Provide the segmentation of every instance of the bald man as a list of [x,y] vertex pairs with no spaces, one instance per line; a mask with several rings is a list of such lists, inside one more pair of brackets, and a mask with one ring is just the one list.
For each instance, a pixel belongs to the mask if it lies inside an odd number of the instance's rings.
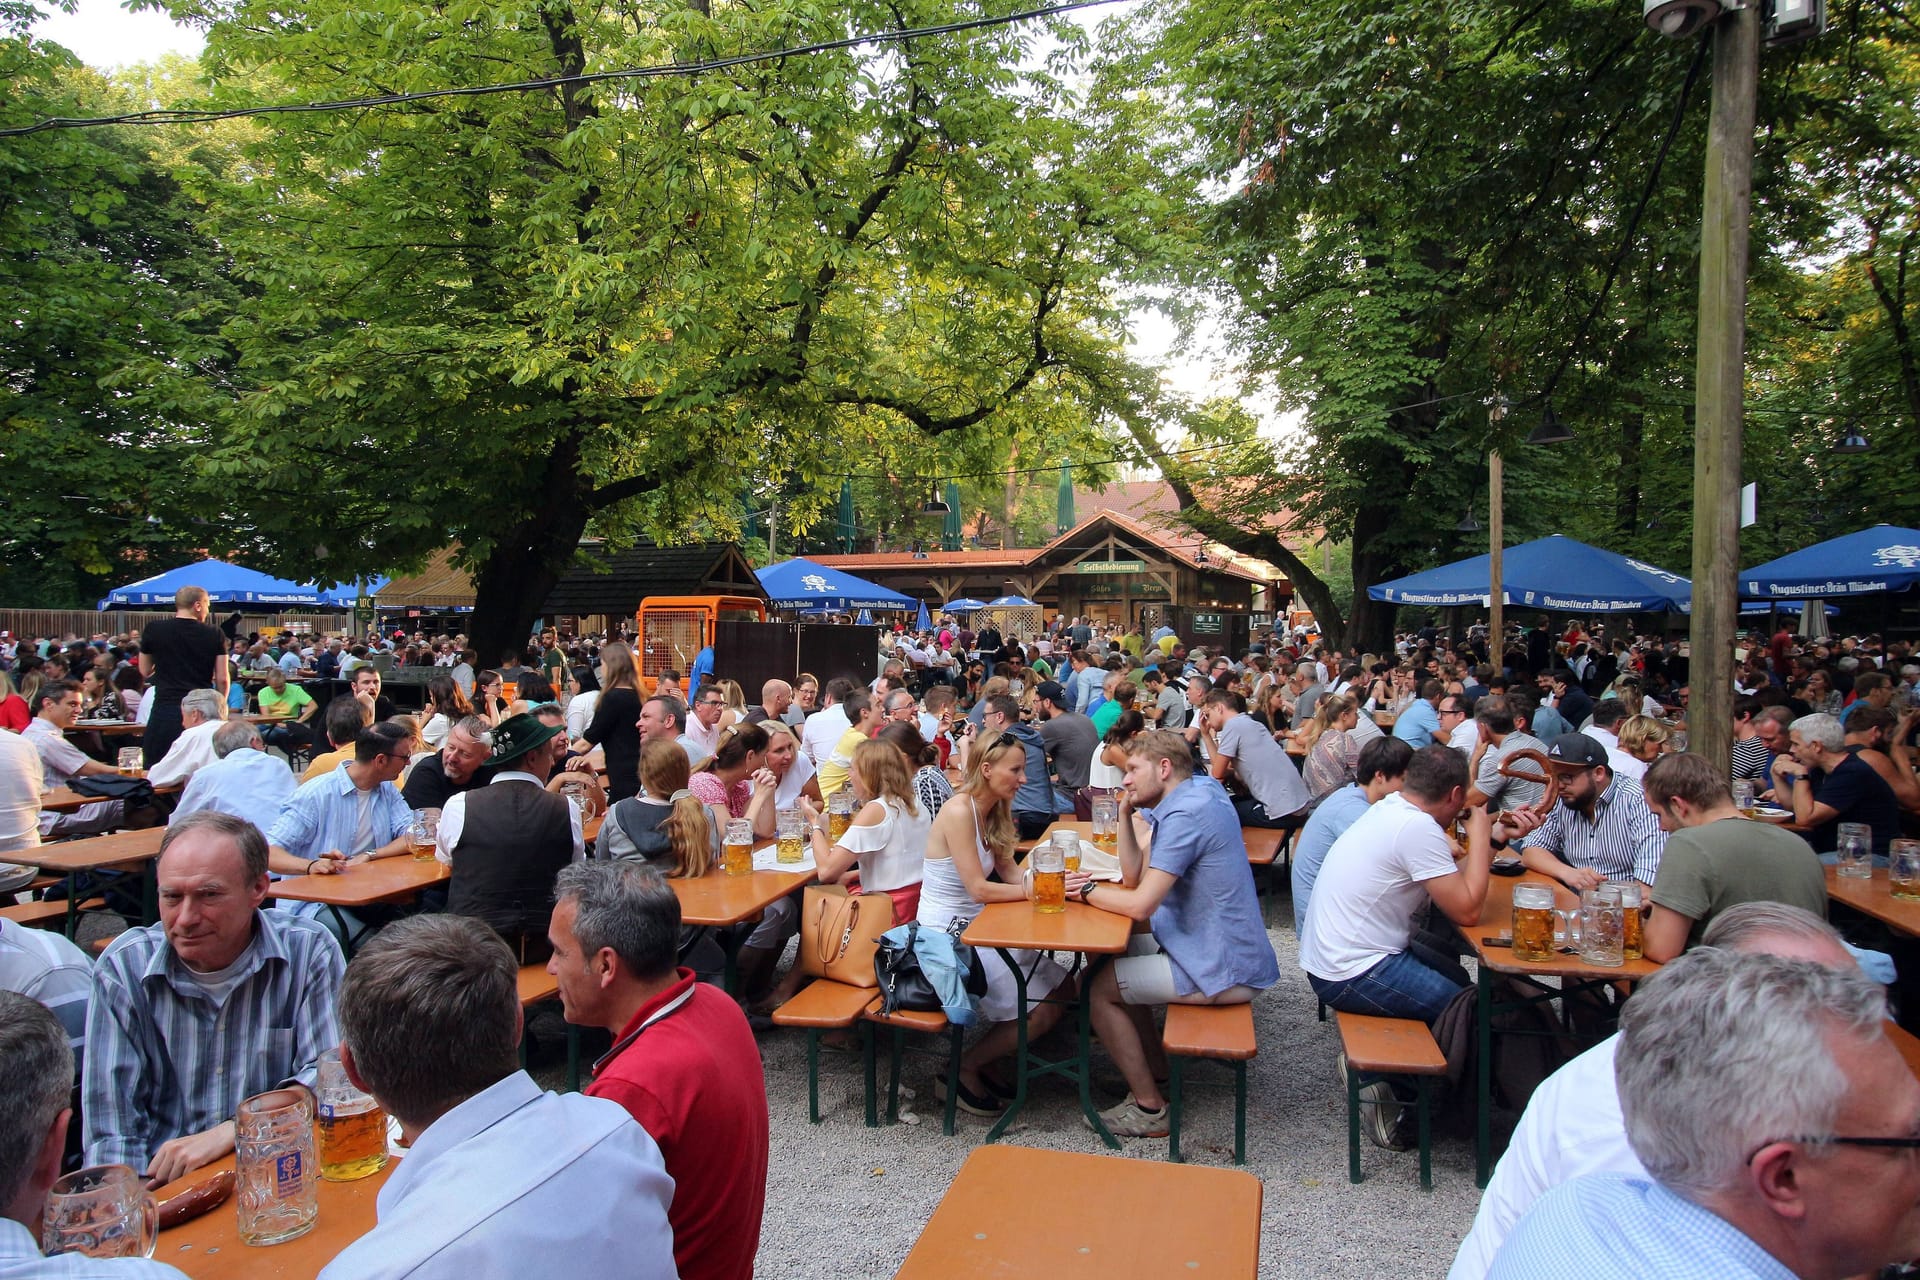
[[758,723],[769,720],[783,720],[788,709],[793,704],[794,690],[785,680],[773,679],[763,685],[760,704],[749,709],[743,718],[748,723]]

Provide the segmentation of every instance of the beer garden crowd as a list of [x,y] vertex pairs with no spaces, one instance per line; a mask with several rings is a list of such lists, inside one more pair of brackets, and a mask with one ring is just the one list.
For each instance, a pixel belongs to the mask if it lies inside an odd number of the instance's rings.
[[[1282,978],[1242,832],[1278,828],[1290,843],[1289,891],[1304,979],[1328,1008],[1425,1022],[1453,1062],[1472,1052],[1467,930],[1478,930],[1496,857],[1578,890],[1624,885],[1647,959],[1668,962],[1635,993],[1565,1000],[1567,1025],[1613,1034],[1505,1102],[1522,1112],[1453,1276],[1853,1276],[1920,1255],[1920,1088],[1887,1039],[1887,987],[1905,991],[1907,944],[1826,899],[1840,823],[1863,823],[1881,865],[1920,821],[1911,737],[1920,713],[1920,665],[1905,643],[1755,634],[1742,641],[1732,778],[1686,752],[1687,646],[1606,626],[1536,620],[1496,644],[1422,629],[1382,654],[1343,652],[1305,633],[1268,632],[1239,654],[1068,617],[1021,637],[959,618],[888,632],[868,683],[806,676],[748,691],[703,654],[643,687],[627,638],[543,635],[523,652],[477,655],[460,636],[229,637],[209,623],[205,592],[185,589],[174,617],[133,636],[6,638],[0,649],[0,855],[30,865],[42,843],[162,822],[157,924],[125,928],[95,960],[56,931],[0,923],[0,1275],[179,1275],[166,1263],[41,1257],[31,1229],[63,1168],[126,1163],[155,1188],[231,1155],[241,1100],[314,1077],[325,1051],[396,1120],[410,1151],[380,1193],[378,1225],[325,1268],[326,1277],[543,1273],[744,1278],[752,1274],[766,1203],[769,1117],[757,1039],[800,986],[798,902],[786,897],[731,933],[683,925],[673,881],[718,874],[732,830],[758,845],[799,829],[821,880],[887,895],[894,920],[939,929],[1036,892],[1015,853],[1063,817],[1117,809],[1116,876],[1069,873],[1066,896],[1136,922],[1128,954],[1072,973],[1044,953],[979,953],[986,979],[954,1089],[959,1110],[992,1119],[1008,1108],[1020,964],[1028,999],[1079,994],[1128,1092],[1101,1115],[1119,1138],[1166,1137],[1168,1069],[1152,1007],[1250,1002]],[[598,1035],[584,1093],[544,1093],[521,1066],[517,972],[544,961],[569,1021]],[[414,904],[331,912],[273,896],[282,879],[340,876],[430,847],[452,874]],[[148,791],[42,812],[48,790],[118,770],[109,721],[140,721]],[[1365,1129],[1380,1147],[1412,1145],[1411,1082],[1362,1076]],[[110,874],[41,891],[105,895],[120,914],[140,918],[137,877]],[[397,714],[381,673],[430,666],[421,714]],[[1521,751],[1549,762],[1558,790],[1501,771]],[[350,681],[321,711],[300,681]],[[1029,1034],[1042,1035],[1064,1005],[1037,1005]],[[1791,815],[1786,827],[1750,819],[1769,800]],[[738,957],[735,990],[718,985],[727,951]]]

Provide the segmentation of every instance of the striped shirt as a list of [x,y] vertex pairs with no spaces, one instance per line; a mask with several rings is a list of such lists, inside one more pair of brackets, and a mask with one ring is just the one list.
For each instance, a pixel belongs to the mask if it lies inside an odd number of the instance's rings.
[[1525,837],[1525,846],[1541,848],[1573,866],[1594,868],[1612,882],[1635,880],[1652,885],[1667,838],[1645,801],[1639,784],[1615,776],[1596,801],[1591,821],[1560,799],[1539,828]]
[[172,953],[161,924],[129,930],[114,940],[97,964],[87,1023],[88,1052],[82,1077],[87,1164],[122,1163],[143,1170],[164,1141],[204,1131],[232,1117],[240,1101],[296,1078],[311,1086],[319,1054],[339,1044],[334,1005],[345,967],[339,946],[321,925],[273,911],[257,911],[254,940],[236,964],[235,983],[220,996],[204,987]]
[[31,997],[53,1012],[64,1027],[78,1063],[82,1058],[86,1035],[87,1008],[92,982],[92,964],[86,953],[58,932],[28,928],[10,920],[0,919],[0,988]]
[[1794,1280],[1794,1272],[1728,1221],[1648,1180],[1617,1173],[1597,1173],[1560,1185],[1540,1198],[1503,1243],[1488,1273],[1488,1280],[1689,1280],[1710,1276],[1718,1280]]

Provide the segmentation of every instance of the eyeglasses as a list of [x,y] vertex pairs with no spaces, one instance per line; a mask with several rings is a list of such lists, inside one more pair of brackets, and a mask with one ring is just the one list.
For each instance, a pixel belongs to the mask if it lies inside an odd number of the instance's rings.
[[1748,1164],[1765,1148],[1780,1142],[1789,1142],[1804,1145],[1838,1145],[1900,1150],[1920,1150],[1920,1136],[1893,1137],[1838,1136],[1816,1137],[1804,1136],[1772,1139],[1755,1148],[1745,1160]]

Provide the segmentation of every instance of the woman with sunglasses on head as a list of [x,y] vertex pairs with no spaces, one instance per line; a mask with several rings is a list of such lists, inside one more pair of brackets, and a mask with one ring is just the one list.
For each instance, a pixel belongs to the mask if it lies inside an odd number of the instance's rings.
[[[1026,778],[1025,750],[1017,739],[1005,733],[984,733],[971,749],[963,788],[943,806],[928,835],[917,919],[923,928],[946,930],[954,921],[971,921],[986,903],[1028,901],[1031,892],[1014,859],[1016,831],[1011,804]],[[989,988],[979,1002],[981,1017],[994,1025],[965,1051],[960,1062],[957,1107],[971,1114],[993,1118],[1003,1112],[1010,1093],[982,1074],[987,1065],[1012,1054],[1017,1049],[1019,994],[1015,977],[1000,952],[984,948],[979,951]],[[1041,1037],[1059,1020],[1067,1006],[1057,1002],[1040,1003],[1057,988],[1072,989],[1067,972],[1044,952],[1014,951],[1010,958],[1028,975],[1029,1039]],[[936,1081],[936,1095],[944,1100],[944,1083]]]

